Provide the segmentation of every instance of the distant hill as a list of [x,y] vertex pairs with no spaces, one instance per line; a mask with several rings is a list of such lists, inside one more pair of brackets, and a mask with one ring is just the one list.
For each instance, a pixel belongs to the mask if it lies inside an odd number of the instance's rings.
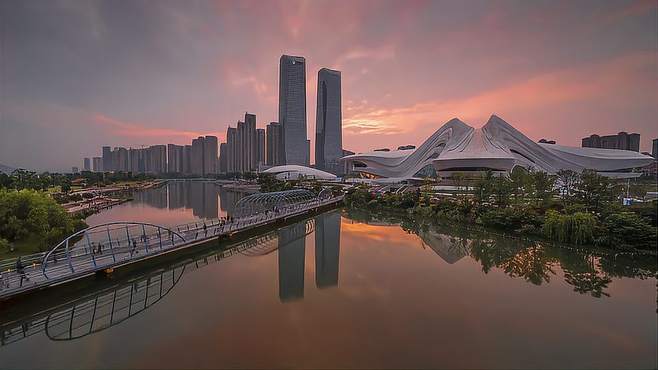
[[15,169],[15,168],[1,164],[0,165],[0,173],[2,173],[11,174]]

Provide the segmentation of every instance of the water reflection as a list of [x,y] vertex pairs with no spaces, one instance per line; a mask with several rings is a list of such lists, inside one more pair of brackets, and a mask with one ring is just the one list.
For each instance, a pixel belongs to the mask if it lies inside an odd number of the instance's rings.
[[[340,212],[333,211],[241,242],[186,258],[162,269],[155,266],[130,278],[110,283],[110,286],[70,297],[60,297],[41,306],[24,307],[26,312],[33,311],[39,312],[17,318],[7,315],[0,315],[0,345],[4,346],[43,332],[49,339],[57,341],[75,339],[99,332],[121,323],[153,306],[173,290],[185,274],[226,258],[239,254],[253,257],[266,255],[278,249],[279,299],[283,302],[304,298],[305,238],[316,230],[316,283],[318,287],[335,286],[338,282],[338,264],[340,221]],[[19,306],[14,312],[24,311]]]
[[583,294],[588,294],[597,298],[611,296],[607,290],[613,277],[650,278],[656,275],[657,268],[653,259],[643,255],[618,254],[608,251],[575,250],[571,248],[548,246],[535,241],[524,241],[483,232],[468,231],[457,228],[438,225],[430,225],[420,220],[402,215],[373,214],[351,211],[349,217],[360,222],[382,225],[400,225],[405,231],[418,235],[424,243],[448,264],[453,264],[468,256],[480,264],[483,272],[487,274],[493,269],[499,269],[512,278],[519,278],[535,285],[547,284],[554,278],[558,277],[558,267],[563,273],[563,278],[566,283],[572,286],[574,291]]
[[315,236],[315,277],[316,287],[321,288],[336,286],[338,285],[340,245],[340,234],[341,216],[339,212],[330,212],[318,216],[315,220],[316,225]]

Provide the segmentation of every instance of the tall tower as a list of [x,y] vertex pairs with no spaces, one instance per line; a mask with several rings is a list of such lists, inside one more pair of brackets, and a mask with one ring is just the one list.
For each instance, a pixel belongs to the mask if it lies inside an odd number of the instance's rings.
[[315,162],[317,168],[326,171],[336,174],[342,173],[342,166],[339,165],[339,160],[342,156],[342,121],[341,98],[341,72],[324,68],[318,70],[317,99],[316,122]]
[[279,98],[279,122],[283,128],[283,160],[285,164],[308,165],[310,155],[306,146],[307,134],[306,111],[306,99],[305,58],[294,56],[282,55],[280,59]]

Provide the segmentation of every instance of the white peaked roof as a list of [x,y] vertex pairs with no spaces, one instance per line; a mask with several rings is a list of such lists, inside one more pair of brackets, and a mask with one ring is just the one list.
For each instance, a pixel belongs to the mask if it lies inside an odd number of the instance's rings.
[[323,171],[313,168],[297,165],[283,165],[281,166],[275,166],[263,171],[265,173],[269,173],[277,175],[277,178],[297,179],[299,176],[303,176],[307,178],[312,178],[322,180],[333,180],[338,179],[336,175]]
[[[540,144],[531,140],[499,117],[493,115],[482,128],[475,129],[456,118],[449,121],[441,127],[421,145],[417,149],[392,152],[373,152],[351,155],[342,158],[357,171],[364,172],[387,178],[410,178],[423,168],[430,165],[438,171],[473,171],[487,169],[502,171],[510,171],[517,166],[554,174],[560,170],[567,169],[577,171],[591,169],[617,177],[622,176],[625,170],[642,167],[652,163],[652,157],[631,151],[605,149],[568,147],[552,144]],[[633,173],[628,173],[627,177],[634,177]]]

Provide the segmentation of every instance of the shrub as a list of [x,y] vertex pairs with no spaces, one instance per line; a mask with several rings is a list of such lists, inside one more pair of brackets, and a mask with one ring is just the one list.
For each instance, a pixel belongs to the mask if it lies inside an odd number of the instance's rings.
[[606,216],[602,221],[602,226],[604,230],[600,243],[610,246],[633,247],[645,249],[656,249],[656,227],[652,227],[647,221],[635,213],[629,212],[622,212],[620,213],[613,213]]
[[576,244],[585,244],[593,242],[594,238],[594,231],[597,225],[597,220],[593,214],[582,212],[576,212],[572,214],[561,214],[555,211],[551,210],[546,214],[542,228],[543,234],[549,239],[561,242]]
[[530,209],[518,208],[505,208],[503,209],[489,209],[481,214],[478,221],[484,226],[511,231],[523,231],[523,233],[533,233],[541,223],[540,222],[536,214]]

